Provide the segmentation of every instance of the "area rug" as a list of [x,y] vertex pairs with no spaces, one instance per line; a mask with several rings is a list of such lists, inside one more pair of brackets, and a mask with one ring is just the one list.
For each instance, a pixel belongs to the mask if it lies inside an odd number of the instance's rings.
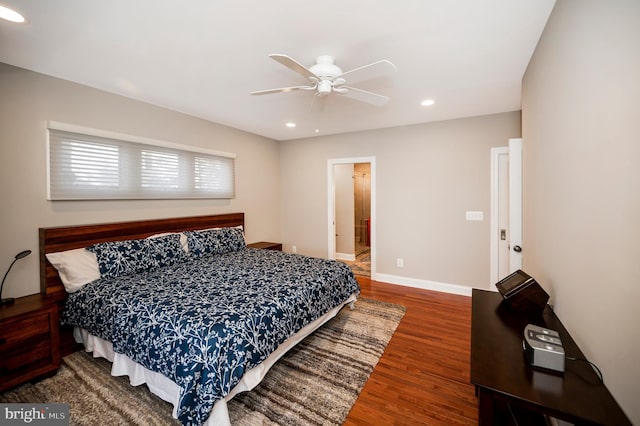
[[[356,302],[354,311],[345,306],[335,317],[291,350],[273,366],[260,385],[250,392],[237,395],[228,405],[232,425],[338,425],[342,424],[403,316],[405,311],[403,306],[361,298]],[[172,406],[149,392],[146,386],[130,386],[127,377],[114,377],[110,375],[111,364],[103,359],[94,359],[82,350],[64,358],[57,375],[34,384],[26,384],[0,396],[0,403],[61,402],[70,404],[70,425],[116,424],[129,425],[174,425],[179,423],[171,417]]]
[[349,265],[354,275],[370,277],[371,273],[371,262],[370,251],[368,248],[360,254],[358,254],[355,261],[347,261],[343,260],[343,262]]

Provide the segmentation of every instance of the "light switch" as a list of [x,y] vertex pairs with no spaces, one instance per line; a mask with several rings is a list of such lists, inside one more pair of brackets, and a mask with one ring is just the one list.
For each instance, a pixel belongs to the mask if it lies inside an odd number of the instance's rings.
[[482,221],[483,219],[483,212],[481,211],[466,211],[466,220],[469,221]]

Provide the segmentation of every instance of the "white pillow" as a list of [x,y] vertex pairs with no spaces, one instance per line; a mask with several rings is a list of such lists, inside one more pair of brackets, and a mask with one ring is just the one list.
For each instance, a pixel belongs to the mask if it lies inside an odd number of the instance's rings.
[[96,255],[83,248],[66,251],[46,254],[46,257],[58,272],[61,280],[67,292],[72,293],[77,291],[90,282],[100,278],[100,274]]

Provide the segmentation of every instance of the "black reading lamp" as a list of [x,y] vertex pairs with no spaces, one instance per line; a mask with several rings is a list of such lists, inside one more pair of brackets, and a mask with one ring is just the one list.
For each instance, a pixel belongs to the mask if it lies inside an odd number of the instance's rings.
[[9,267],[3,278],[2,283],[0,286],[0,301],[1,299],[0,305],[10,304],[14,303],[15,299],[13,298],[1,298],[3,288],[5,280],[14,263],[18,260],[27,257],[30,253],[31,255],[31,250],[24,250],[16,255]]

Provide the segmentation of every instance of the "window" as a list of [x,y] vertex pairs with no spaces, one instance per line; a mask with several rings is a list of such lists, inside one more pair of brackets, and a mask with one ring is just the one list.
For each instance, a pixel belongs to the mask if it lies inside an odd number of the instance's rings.
[[181,146],[160,143],[152,144],[69,131],[50,127],[48,142],[48,200],[121,199],[180,199],[193,198],[228,199],[235,197],[235,156],[231,154],[188,150]]

